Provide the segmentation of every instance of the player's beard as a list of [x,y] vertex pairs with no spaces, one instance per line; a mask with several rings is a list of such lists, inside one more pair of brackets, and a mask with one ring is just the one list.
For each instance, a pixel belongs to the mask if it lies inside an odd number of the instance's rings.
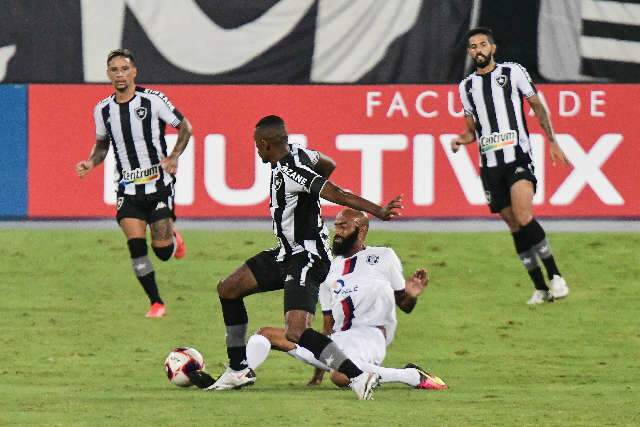
[[350,252],[353,248],[356,243],[358,236],[359,232],[359,228],[357,226],[354,231],[350,234],[342,238],[341,241],[336,241],[335,235],[334,237],[332,247],[332,251],[334,255],[344,255]]
[[493,54],[490,53],[488,57],[482,56],[485,59],[478,61],[477,56],[473,58],[474,63],[477,68],[483,68],[490,64],[490,63],[493,58]]

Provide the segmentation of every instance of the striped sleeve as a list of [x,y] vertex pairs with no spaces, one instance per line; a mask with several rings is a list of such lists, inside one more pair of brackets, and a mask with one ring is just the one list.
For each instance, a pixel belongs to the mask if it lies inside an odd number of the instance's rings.
[[327,180],[315,172],[308,164],[310,163],[305,152],[302,152],[294,146],[292,151],[285,161],[281,163],[280,169],[290,185],[286,187],[293,192],[305,192],[319,195]]
[[515,85],[522,94],[527,98],[531,97],[537,93],[537,91],[529,74],[525,68],[521,65],[513,62],[512,73],[512,85]]
[[464,114],[467,116],[473,116],[473,108],[469,99],[470,94],[466,92],[465,83],[468,80],[464,79],[459,85],[459,95],[461,102],[463,106]]
[[145,89],[145,93],[153,95],[151,98],[154,105],[158,110],[158,117],[165,122],[170,124],[174,128],[178,127],[184,118],[182,114],[171,102],[166,95],[161,92],[149,89]]
[[96,139],[103,141],[107,139],[108,134],[106,126],[102,113],[102,109],[106,104],[100,101],[95,107],[93,112],[95,125]]

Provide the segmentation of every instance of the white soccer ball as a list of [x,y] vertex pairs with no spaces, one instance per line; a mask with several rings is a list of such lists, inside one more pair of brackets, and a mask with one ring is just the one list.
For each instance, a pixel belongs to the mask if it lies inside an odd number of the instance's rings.
[[165,370],[168,378],[171,383],[177,386],[184,387],[188,387],[192,385],[187,375],[188,372],[199,370],[204,370],[205,364],[203,357],[196,349],[189,347],[177,347],[167,357],[164,364]]

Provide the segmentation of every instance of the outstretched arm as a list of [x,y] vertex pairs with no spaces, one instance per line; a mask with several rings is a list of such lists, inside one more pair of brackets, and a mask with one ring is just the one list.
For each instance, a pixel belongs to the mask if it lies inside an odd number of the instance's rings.
[[405,289],[396,293],[395,295],[396,303],[400,309],[407,313],[410,313],[416,305],[417,299],[428,285],[428,272],[422,268],[417,270],[410,278],[406,280]]
[[564,152],[557,143],[548,112],[538,95],[534,95],[526,98],[547,137],[549,144],[552,163],[555,167],[556,159],[567,165],[570,163]]
[[78,162],[75,167],[77,175],[82,178],[90,172],[94,168],[104,161],[109,149],[109,142],[106,138],[105,140],[96,140],[96,142],[92,149],[90,156],[87,160]]
[[402,203],[402,196],[397,196],[393,199],[384,207],[378,205],[368,200],[342,189],[328,180],[324,185],[320,193],[321,197],[334,203],[354,209],[370,213],[380,219],[386,221],[400,215],[399,210],[403,208]]

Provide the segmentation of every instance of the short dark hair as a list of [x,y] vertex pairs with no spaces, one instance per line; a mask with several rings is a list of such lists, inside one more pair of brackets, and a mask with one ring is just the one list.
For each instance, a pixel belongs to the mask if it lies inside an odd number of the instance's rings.
[[269,115],[262,118],[257,122],[255,127],[257,128],[276,127],[284,127],[285,124],[283,119],[280,117],[276,115]]
[[109,52],[107,59],[107,65],[108,65],[110,61],[114,58],[119,56],[127,58],[135,65],[136,64],[134,55],[133,54],[130,50],[125,48],[120,48],[122,49],[116,49]]
[[486,27],[476,27],[471,29],[467,32],[465,36],[465,40],[467,41],[467,46],[470,38],[476,35],[481,34],[486,35],[490,43],[495,44],[495,40],[494,37],[493,32],[490,28]]

